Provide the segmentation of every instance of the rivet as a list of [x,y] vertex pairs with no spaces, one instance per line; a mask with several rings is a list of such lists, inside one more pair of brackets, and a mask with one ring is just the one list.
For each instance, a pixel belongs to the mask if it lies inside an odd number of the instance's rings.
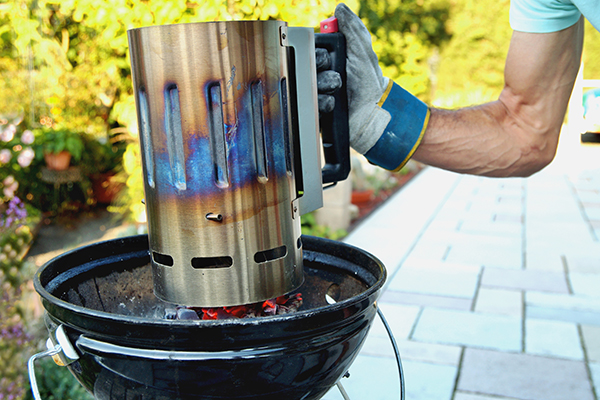
[[223,216],[220,214],[213,213],[209,213],[206,215],[206,219],[213,221],[220,222],[223,220]]

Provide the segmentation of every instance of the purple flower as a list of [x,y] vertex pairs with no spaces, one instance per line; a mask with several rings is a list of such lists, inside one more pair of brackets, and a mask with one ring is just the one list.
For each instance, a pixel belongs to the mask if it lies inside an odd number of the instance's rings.
[[21,221],[27,217],[27,211],[23,202],[19,198],[15,196],[9,201],[8,206],[2,218],[0,218],[0,227],[9,227],[15,222]]

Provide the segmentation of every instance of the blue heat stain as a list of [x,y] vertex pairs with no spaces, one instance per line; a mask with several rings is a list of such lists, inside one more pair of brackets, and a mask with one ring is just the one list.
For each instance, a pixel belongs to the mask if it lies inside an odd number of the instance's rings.
[[[188,197],[193,196],[217,194],[243,187],[249,184],[257,184],[257,170],[255,156],[253,124],[251,109],[240,105],[237,109],[237,120],[233,123],[224,124],[228,169],[229,187],[220,187],[217,182],[217,174],[212,155],[207,123],[191,134],[184,132],[184,144],[186,155],[185,165],[187,181],[187,189],[182,191],[177,190],[174,182],[168,155],[166,151],[155,154],[157,190],[162,193]],[[284,135],[283,122],[280,116],[276,114],[275,118],[265,118],[265,142],[267,162],[267,172],[269,180],[276,179],[286,174],[286,150]]]

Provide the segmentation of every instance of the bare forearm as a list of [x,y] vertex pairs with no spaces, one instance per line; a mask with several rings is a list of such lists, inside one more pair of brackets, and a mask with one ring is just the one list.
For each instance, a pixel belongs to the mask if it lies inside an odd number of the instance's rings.
[[564,116],[580,62],[583,39],[583,19],[572,26],[559,32],[540,34],[514,32],[505,67],[505,86],[497,101],[474,107],[452,111],[432,109],[430,121],[420,146],[414,154],[414,158],[428,164],[458,172],[490,176],[528,176],[538,171],[553,160]]
[[478,175],[502,177],[507,176],[527,176],[538,171],[550,162],[554,156],[560,128],[553,128],[540,134],[533,134],[512,117],[502,101],[496,101],[475,107],[452,110],[432,109],[430,121],[422,141],[413,158],[430,165],[458,172]]

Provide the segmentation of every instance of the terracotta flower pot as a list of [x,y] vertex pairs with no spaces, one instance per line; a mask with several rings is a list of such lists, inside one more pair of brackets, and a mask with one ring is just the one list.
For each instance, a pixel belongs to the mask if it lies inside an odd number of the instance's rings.
[[65,151],[57,153],[45,153],[44,158],[48,169],[61,171],[69,169],[71,158],[71,153]]
[[113,179],[115,175],[112,171],[108,173],[95,174],[90,177],[92,185],[92,189],[97,202],[101,204],[111,204],[124,186],[124,184]]
[[351,203],[357,205],[361,205],[367,203],[373,199],[374,195],[374,190],[370,189],[366,189],[368,190],[356,190],[352,192],[351,199]]

